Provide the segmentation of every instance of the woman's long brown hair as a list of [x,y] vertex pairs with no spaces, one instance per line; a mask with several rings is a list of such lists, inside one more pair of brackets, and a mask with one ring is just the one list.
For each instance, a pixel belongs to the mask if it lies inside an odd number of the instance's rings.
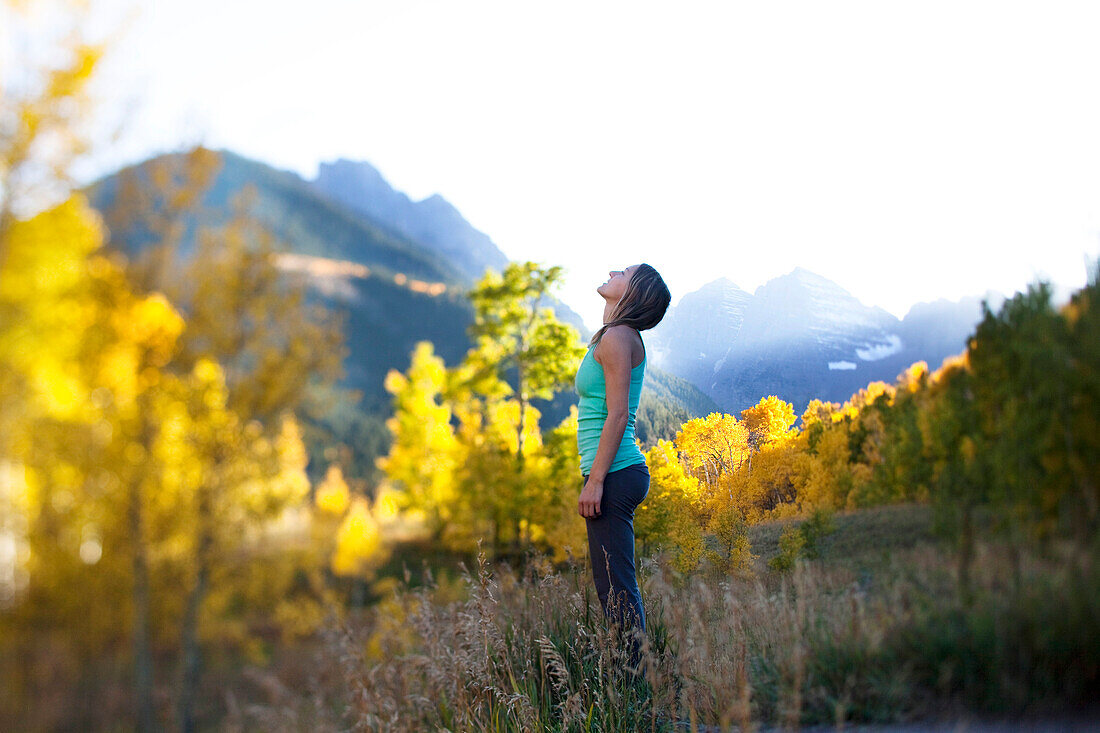
[[593,349],[600,341],[607,329],[617,325],[627,325],[639,331],[650,329],[657,325],[663,318],[671,300],[670,291],[657,271],[650,264],[642,263],[636,269],[628,283],[625,292],[610,314],[609,321],[594,334],[588,346]]

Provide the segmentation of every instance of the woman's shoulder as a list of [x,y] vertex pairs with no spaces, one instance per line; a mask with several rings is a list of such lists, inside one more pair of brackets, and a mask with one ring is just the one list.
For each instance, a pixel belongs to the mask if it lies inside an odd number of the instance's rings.
[[605,331],[601,341],[610,337],[619,342],[626,344],[630,344],[640,337],[640,332],[632,326],[625,324],[617,324],[610,327]]
[[621,331],[629,335],[637,336],[641,337],[641,331],[637,328],[633,326],[623,323],[619,323],[612,327],[613,328]]
[[625,324],[618,324],[607,329],[594,349],[593,355],[601,364],[603,355],[606,351],[603,347],[605,342],[617,353],[625,356],[628,362],[635,343],[640,341],[640,333],[634,328]]

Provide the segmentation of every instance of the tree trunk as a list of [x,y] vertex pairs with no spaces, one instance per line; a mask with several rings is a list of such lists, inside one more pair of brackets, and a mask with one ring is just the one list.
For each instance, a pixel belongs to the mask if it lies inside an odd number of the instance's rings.
[[[180,730],[189,733],[195,730],[194,706],[202,670],[202,652],[198,637],[199,618],[202,605],[209,588],[210,562],[214,543],[211,486],[200,486],[197,507],[198,536],[196,546],[196,574],[195,583],[188,596],[181,627],[180,643],[182,658],[181,683],[178,713]],[[218,466],[222,463],[219,450],[215,456],[213,476],[219,476]]]
[[493,557],[497,559],[500,555],[501,543],[501,519],[499,507],[494,513],[493,526],[493,540],[492,544],[493,550]]
[[[523,364],[521,360],[517,360],[518,366],[517,390],[519,406],[519,419],[517,429],[517,453],[516,467],[517,479],[518,507],[514,507],[513,511],[525,505],[523,493],[525,489],[523,478],[525,464],[524,453],[524,429],[527,406],[527,396],[525,390],[525,384]],[[521,517],[516,513],[513,517],[513,535],[512,544],[513,554],[518,557],[521,546]]]
[[1019,543],[1016,538],[1016,532],[1011,532],[1009,541],[1008,554],[1012,568],[1013,586],[1014,594],[1018,597],[1022,590],[1022,555]]
[[521,363],[518,368],[518,387],[517,391],[519,407],[519,419],[517,429],[517,466],[522,470],[524,459],[523,446],[524,448],[524,427],[527,403],[524,380],[523,367]]
[[205,564],[199,566],[196,582],[189,595],[181,632],[182,660],[182,679],[179,706],[179,718],[180,730],[189,733],[195,730],[195,725],[193,708],[199,679],[201,672],[201,650],[197,638],[198,613],[206,593],[208,582],[208,569]]
[[960,596],[965,607],[969,608],[972,598],[972,592],[970,576],[970,569],[973,553],[973,545],[974,539],[971,512],[971,506],[964,506],[961,526],[959,555],[958,579]]
[[1064,419],[1068,421],[1063,426],[1063,437],[1066,453],[1067,463],[1076,479],[1075,483],[1083,510],[1073,512],[1073,533],[1079,550],[1083,551],[1087,550],[1098,513],[1097,498],[1095,487],[1087,472],[1082,470],[1081,462],[1076,452],[1071,428],[1068,422],[1071,414],[1068,408],[1063,408]]
[[134,686],[137,730],[143,733],[151,733],[157,729],[153,697],[154,686],[150,626],[150,587],[147,557],[143,534],[142,477],[136,476],[131,486],[129,506],[129,525],[133,546],[132,566],[133,574],[133,609],[134,613],[133,628]]
[[[185,733],[190,733],[195,730],[194,705],[202,667],[201,649],[198,638],[198,627],[199,613],[209,586],[209,564],[207,558],[208,553],[200,550],[200,555],[195,584],[189,594],[181,628],[182,675],[178,712],[180,729]],[[209,533],[205,531],[199,545],[207,550],[212,543]]]

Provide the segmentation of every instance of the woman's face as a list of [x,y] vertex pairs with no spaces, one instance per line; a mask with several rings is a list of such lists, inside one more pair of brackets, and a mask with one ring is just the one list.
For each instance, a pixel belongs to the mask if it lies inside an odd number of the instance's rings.
[[607,280],[597,288],[597,292],[606,299],[617,302],[623,295],[632,276],[638,265],[631,265],[622,270],[615,270],[609,271],[609,276]]

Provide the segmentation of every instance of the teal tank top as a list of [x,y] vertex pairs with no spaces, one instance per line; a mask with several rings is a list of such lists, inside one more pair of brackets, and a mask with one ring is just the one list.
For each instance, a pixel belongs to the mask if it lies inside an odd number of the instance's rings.
[[[589,347],[578,369],[574,384],[579,397],[577,436],[582,475],[589,475],[596,455],[602,430],[607,416],[606,389],[603,367],[595,359]],[[628,419],[621,443],[608,472],[645,462],[645,456],[635,442],[635,418],[643,382],[647,356],[643,356],[642,362],[631,370],[628,403]]]

